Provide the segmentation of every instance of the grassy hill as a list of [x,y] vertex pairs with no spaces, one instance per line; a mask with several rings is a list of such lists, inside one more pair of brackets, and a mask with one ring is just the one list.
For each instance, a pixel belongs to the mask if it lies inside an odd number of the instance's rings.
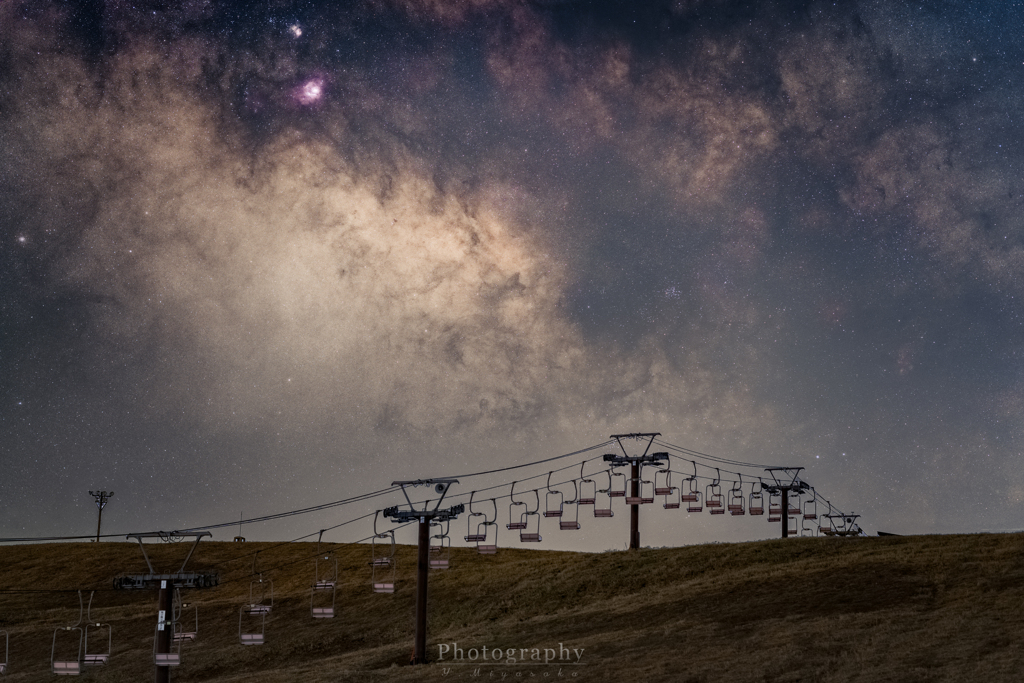
[[[316,544],[201,543],[189,568],[216,568],[222,576],[219,587],[186,592],[185,601],[199,605],[198,641],[183,646],[183,664],[171,672],[175,681],[356,681],[529,680],[729,682],[878,681],[1020,681],[1024,674],[1024,534],[841,539],[794,539],[596,554],[507,549],[486,557],[467,549],[453,549],[451,570],[431,572],[429,653],[436,661],[440,645],[457,643],[466,658],[475,647],[477,662],[451,665],[451,649],[444,661],[408,667],[413,635],[415,548],[398,547],[398,588],[392,596],[371,593],[367,546],[339,546],[340,580],[336,619],[313,620],[308,609]],[[0,546],[0,589],[97,588],[93,616],[113,625],[114,644],[110,664],[89,674],[95,681],[132,682],[153,680],[152,648],[156,591],[109,591],[114,574],[145,569],[137,544],[105,543]],[[77,620],[77,594],[49,592],[14,593],[0,591],[0,626],[11,633],[9,682],[52,680],[49,659],[54,627]],[[246,648],[238,643],[239,606],[248,598],[252,553],[257,550],[263,575],[274,580],[274,607],[266,623],[267,645]],[[187,544],[147,545],[158,569],[180,565]],[[581,651],[577,665],[530,662],[530,649],[559,651],[560,646]],[[516,664],[482,663],[482,647],[515,650]]]

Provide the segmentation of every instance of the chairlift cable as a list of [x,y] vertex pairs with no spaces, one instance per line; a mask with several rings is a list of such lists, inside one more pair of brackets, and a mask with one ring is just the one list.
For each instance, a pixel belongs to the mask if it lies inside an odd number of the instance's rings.
[[528,463],[490,470],[472,473],[446,476],[445,478],[464,478],[508,471],[555,461],[584,453],[610,445],[613,441],[608,439],[608,441],[569,453]]
[[[345,499],[315,506],[243,520],[211,525],[178,529],[168,532],[170,535],[186,532],[201,531],[238,525],[262,522],[323,510],[369,499],[399,490],[399,487],[389,487],[367,494],[362,494]],[[94,534],[85,536],[57,536],[13,538],[0,538],[0,543],[63,541],[93,539],[97,536]],[[100,538],[124,538],[126,534],[122,533],[104,534]]]

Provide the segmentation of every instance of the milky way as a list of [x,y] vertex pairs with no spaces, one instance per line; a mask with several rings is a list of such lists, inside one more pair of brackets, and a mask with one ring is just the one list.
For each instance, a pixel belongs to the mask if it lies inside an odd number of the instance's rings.
[[[871,528],[911,533],[1024,527],[1022,328],[1024,267],[1021,10],[1004,3],[945,4],[855,3],[393,1],[357,3],[270,3],[256,10],[224,3],[139,4],[0,2],[0,396],[1,536],[88,533],[94,514],[88,488],[115,489],[104,523],[124,531],[197,525],[328,501],[404,479],[479,470],[547,457],[603,441],[613,432],[659,430],[672,442],[738,460],[805,466],[807,478]],[[654,544],[771,536],[768,527],[679,522],[663,516],[651,521]],[[254,534],[287,535],[323,523],[301,519]],[[593,530],[573,547],[602,548],[609,543]]]

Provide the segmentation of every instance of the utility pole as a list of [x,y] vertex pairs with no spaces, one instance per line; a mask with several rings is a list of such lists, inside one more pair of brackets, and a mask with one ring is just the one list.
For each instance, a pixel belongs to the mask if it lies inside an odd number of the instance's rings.
[[[670,458],[667,452],[648,454],[653,441],[661,433],[632,433],[628,434],[611,435],[618,443],[624,455],[612,454],[604,454],[603,459],[613,467],[630,465],[631,469],[630,488],[625,502],[630,506],[630,528],[629,549],[640,549],[639,517],[639,505],[648,501],[642,497],[641,479],[642,467],[646,465],[661,465]],[[638,456],[630,456],[622,444],[622,439],[644,439],[648,439],[644,453]],[[653,490],[650,502],[653,502]]]
[[[415,629],[413,664],[422,664],[427,662],[426,636],[427,632],[427,593],[429,570],[429,530],[432,521],[447,521],[455,518],[465,510],[464,504],[459,504],[446,509],[438,509],[451,483],[458,483],[457,479],[444,478],[409,481],[394,481],[391,486],[401,486],[409,507],[409,510],[401,510],[398,505],[383,510],[384,515],[396,523],[410,522],[414,520],[418,522],[418,550]],[[422,509],[418,510],[409,498],[407,487],[425,486],[433,485],[435,493],[440,495],[433,507],[429,508],[431,500],[424,501]]]
[[96,542],[99,542],[101,526],[102,512],[110,497],[114,495],[113,491],[109,492],[103,491],[89,491],[89,494],[93,496],[98,509],[98,518]]
[[[763,489],[774,495],[781,495],[782,512],[781,517],[781,537],[786,538],[790,535],[788,522],[789,516],[789,496],[792,491],[798,495],[810,489],[810,485],[800,480],[799,473],[804,467],[775,467],[764,469],[772,478],[772,483],[762,485]],[[799,529],[794,529],[794,535]]]

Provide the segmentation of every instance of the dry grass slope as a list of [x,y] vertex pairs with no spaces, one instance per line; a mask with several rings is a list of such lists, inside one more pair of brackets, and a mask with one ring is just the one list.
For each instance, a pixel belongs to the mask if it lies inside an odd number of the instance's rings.
[[[430,610],[430,654],[436,659],[439,644],[457,641],[462,648],[584,648],[580,666],[561,666],[562,679],[585,681],[775,682],[792,681],[932,682],[937,681],[1020,681],[1024,668],[1024,534],[840,539],[795,539],[597,554],[502,549],[497,556],[481,556],[468,549],[454,549],[451,570],[431,573]],[[338,551],[341,577],[337,619],[313,620],[308,609],[315,544],[202,543],[190,568],[217,567],[223,579],[217,588],[189,591],[186,600],[199,605],[199,640],[183,648],[183,664],[172,672],[172,680],[269,682],[500,680],[558,680],[559,665],[406,666],[412,645],[415,549],[399,546],[399,588],[393,596],[370,593],[367,546],[341,546]],[[123,543],[7,546],[0,548],[0,588],[109,588],[115,573],[145,569],[137,545]],[[76,593],[0,593],[0,626],[11,633],[10,682],[51,680],[49,657],[54,627],[77,619]],[[155,592],[102,590],[96,594],[94,613],[113,626],[114,646],[110,664],[88,675],[98,681],[134,683],[151,680]],[[260,549],[260,566],[274,581],[275,599],[263,647],[242,647],[238,642],[238,609],[248,596],[252,552]],[[168,567],[183,556],[184,545],[153,545],[154,565]]]

